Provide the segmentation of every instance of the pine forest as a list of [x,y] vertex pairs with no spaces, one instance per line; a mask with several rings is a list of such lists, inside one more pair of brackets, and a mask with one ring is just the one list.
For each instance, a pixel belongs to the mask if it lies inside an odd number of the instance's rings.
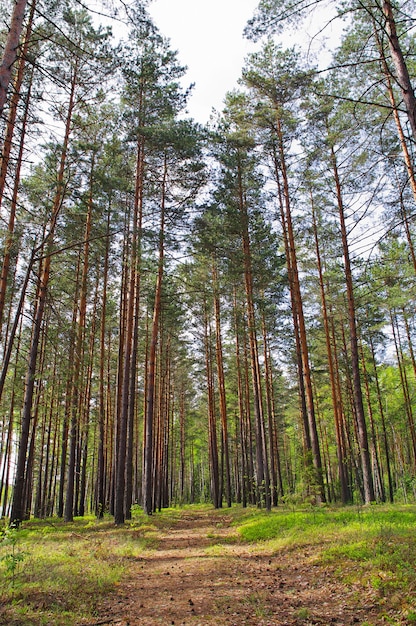
[[[412,79],[416,72],[415,6],[412,0],[261,0],[242,35],[256,43],[256,50],[245,58],[238,87],[226,94],[221,111],[215,111],[205,126],[186,113],[191,90],[180,55],[150,17],[149,0],[105,3],[94,9],[78,0],[2,0],[0,91],[1,132],[0,191],[0,516],[17,525],[33,516],[37,518],[111,514],[117,526],[129,519],[135,506],[149,515],[171,505],[210,502],[216,509],[238,503],[269,509],[291,501],[330,504],[416,501],[416,224],[416,101]],[[340,38],[315,58],[296,44],[296,34],[314,10],[323,33],[333,21],[342,25]],[[281,33],[292,32],[293,47],[283,47]]]

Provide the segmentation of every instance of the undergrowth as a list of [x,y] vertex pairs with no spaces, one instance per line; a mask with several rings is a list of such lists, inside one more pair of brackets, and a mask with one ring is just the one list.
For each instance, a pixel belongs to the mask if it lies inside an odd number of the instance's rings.
[[84,623],[94,623],[101,600],[121,583],[133,560],[143,558],[149,550],[157,549],[160,532],[166,532],[177,524],[180,518],[195,515],[213,517],[213,544],[206,553],[210,556],[227,556],[227,538],[222,538],[217,529],[232,522],[235,529],[232,541],[242,541],[252,545],[252,550],[286,554],[286,558],[296,558],[296,551],[309,546],[311,566],[324,566],[341,585],[348,585],[357,591],[357,596],[369,594],[379,607],[381,619],[389,624],[416,624],[416,506],[390,506],[352,507],[335,509],[314,507],[297,511],[279,507],[271,512],[238,506],[215,511],[207,505],[167,509],[150,517],[144,515],[140,508],[133,509],[132,519],[124,527],[116,528],[111,518],[97,521],[94,517],[78,518],[69,525],[58,519],[29,521],[11,534],[5,528],[0,539],[0,623],[12,626],[80,626]]
[[[99,521],[92,517],[76,518],[72,524],[66,524],[57,518],[45,521],[37,520],[27,522],[18,530],[14,532],[14,546],[5,541],[0,541],[0,624],[27,626],[40,625],[67,626],[93,621],[100,600],[120,583],[123,574],[131,559],[140,558],[144,551],[155,548],[158,529],[147,521],[147,525],[134,521],[122,528],[116,528],[110,518]],[[13,554],[23,554],[21,562],[13,561]],[[9,563],[15,563],[12,580]]]

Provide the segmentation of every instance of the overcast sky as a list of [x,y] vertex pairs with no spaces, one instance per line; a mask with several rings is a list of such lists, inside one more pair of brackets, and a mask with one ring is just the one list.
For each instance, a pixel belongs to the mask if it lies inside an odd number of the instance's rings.
[[212,109],[221,110],[225,93],[237,86],[237,81],[240,76],[245,56],[257,47],[243,38],[243,29],[247,21],[253,14],[259,0],[154,0],[149,7],[149,11],[162,34],[170,38],[172,48],[178,50],[180,63],[188,66],[187,84],[196,83],[193,94],[189,101],[188,109],[191,116],[201,123],[208,121]]

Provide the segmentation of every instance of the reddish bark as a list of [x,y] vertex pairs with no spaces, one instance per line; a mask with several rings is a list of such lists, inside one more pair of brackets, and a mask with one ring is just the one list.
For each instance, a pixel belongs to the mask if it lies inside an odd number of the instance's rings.
[[10,81],[14,64],[17,58],[18,54],[19,43],[22,31],[27,0],[16,0],[11,18],[10,29],[6,41],[0,66],[0,117],[2,116],[6,101]]

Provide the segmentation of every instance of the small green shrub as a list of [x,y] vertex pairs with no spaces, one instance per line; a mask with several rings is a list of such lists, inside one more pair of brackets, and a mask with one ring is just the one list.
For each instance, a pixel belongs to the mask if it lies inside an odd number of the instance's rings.
[[0,557],[0,561],[4,567],[4,575],[13,589],[15,589],[19,564],[22,563],[25,558],[25,552],[18,547],[19,533],[18,529],[14,528],[6,528],[1,531],[1,538],[0,542],[2,550],[2,553]]

